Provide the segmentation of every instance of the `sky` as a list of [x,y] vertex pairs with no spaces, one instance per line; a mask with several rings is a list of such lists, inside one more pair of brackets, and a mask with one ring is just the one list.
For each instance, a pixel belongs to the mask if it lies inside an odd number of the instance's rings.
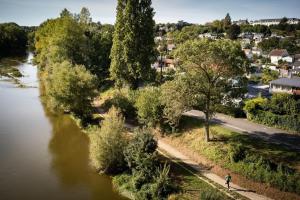
[[[248,19],[249,21],[257,19],[290,17],[300,18],[300,0],[217,0],[152,0],[155,13],[155,19],[157,23],[175,22],[182,20],[192,23],[201,24],[225,17],[226,13],[230,13],[230,15],[233,20],[244,19]],[[79,13],[82,6],[86,7],[90,10],[93,21],[99,21],[102,23],[109,23],[113,24],[115,22],[116,8],[117,0],[0,0],[0,23],[5,22],[15,22],[21,25],[29,25],[27,26],[38,25],[47,19],[57,17],[62,9],[66,8],[73,13]]]

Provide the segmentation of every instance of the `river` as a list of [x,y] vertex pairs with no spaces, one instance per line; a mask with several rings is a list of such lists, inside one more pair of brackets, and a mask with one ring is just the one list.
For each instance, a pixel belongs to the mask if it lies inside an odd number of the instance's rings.
[[0,63],[0,65],[7,65],[16,66],[22,73],[24,77],[20,79],[21,83],[28,87],[23,88],[19,88],[15,83],[8,79],[4,78],[0,79],[0,200],[13,200],[17,199],[28,200],[51,200],[70,199],[79,200],[84,199],[119,200],[124,199],[117,192],[113,190],[110,177],[97,175],[89,166],[88,155],[88,146],[89,142],[87,136],[81,131],[70,117],[66,115],[54,115],[45,109],[40,99],[37,74],[37,68],[31,64],[32,54],[30,54],[24,59],[10,60]]

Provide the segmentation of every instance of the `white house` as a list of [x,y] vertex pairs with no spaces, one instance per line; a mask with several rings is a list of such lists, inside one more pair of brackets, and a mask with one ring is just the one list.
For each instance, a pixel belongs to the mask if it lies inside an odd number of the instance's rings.
[[286,49],[276,49],[272,50],[269,54],[269,57],[271,61],[272,64],[274,64],[278,65],[278,61],[280,60],[284,60],[284,58],[289,56],[289,55]]
[[[251,21],[250,22],[251,25],[264,25],[268,26],[273,25],[277,25],[281,22],[282,18],[278,18],[280,19],[263,19],[259,20]],[[288,18],[288,19],[287,23],[290,24],[298,24],[299,20],[298,18]]]
[[262,56],[262,52],[263,53],[261,49],[256,47],[253,47],[252,50],[252,54],[258,56]]
[[251,60],[253,58],[253,54],[251,49],[243,49],[244,52],[247,58]]

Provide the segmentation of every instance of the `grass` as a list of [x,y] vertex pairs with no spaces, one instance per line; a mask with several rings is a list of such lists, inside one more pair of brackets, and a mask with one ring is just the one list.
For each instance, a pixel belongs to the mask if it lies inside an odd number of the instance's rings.
[[300,158],[296,152],[293,152],[282,146],[266,142],[252,137],[228,130],[219,125],[214,124],[211,128],[211,134],[212,142],[205,142],[204,137],[203,121],[185,116],[181,122],[181,131],[168,137],[178,148],[182,146],[200,155],[205,157],[213,163],[230,170],[252,180],[269,184],[270,185],[281,190],[300,194],[300,177],[299,166]]
[[[215,185],[207,179],[196,172],[195,170],[178,160],[171,159],[166,152],[161,152],[165,157],[160,158],[166,161],[170,164],[171,168],[170,169],[172,179],[179,185],[179,193],[171,195],[169,199],[175,199],[192,200],[196,199],[219,200],[226,200],[233,199],[221,191],[225,189],[220,186]],[[229,192],[232,197],[242,199],[244,198],[233,192]]]

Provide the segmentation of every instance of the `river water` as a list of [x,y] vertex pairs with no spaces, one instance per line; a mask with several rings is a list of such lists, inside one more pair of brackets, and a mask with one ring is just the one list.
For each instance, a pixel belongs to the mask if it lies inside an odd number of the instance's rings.
[[25,76],[19,80],[27,87],[20,88],[10,80],[3,78],[0,81],[0,200],[13,200],[17,199],[28,200],[50,200],[70,199],[79,200],[84,199],[119,200],[124,199],[114,191],[109,177],[98,175],[89,168],[88,162],[88,139],[86,135],[80,131],[72,119],[65,115],[54,115],[48,112],[43,106],[40,100],[39,93],[37,73],[37,68],[31,64],[32,54],[30,54],[24,59],[10,60],[0,63],[0,65],[7,65],[16,66]]

